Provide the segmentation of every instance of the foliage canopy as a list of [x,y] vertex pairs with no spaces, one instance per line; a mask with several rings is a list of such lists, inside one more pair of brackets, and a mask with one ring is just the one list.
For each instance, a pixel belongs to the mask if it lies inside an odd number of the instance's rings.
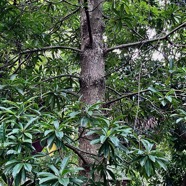
[[[128,180],[128,185],[137,186],[144,184],[149,185],[180,185],[186,173],[185,161],[186,123],[186,37],[186,3],[181,0],[174,1],[142,0],[104,0],[92,8],[87,1],[67,0],[0,0],[0,176],[3,184],[19,186],[36,185],[44,186],[99,185],[111,185],[124,184]],[[103,33],[106,90],[103,100],[90,105],[82,101],[81,86],[82,31],[81,12],[84,11],[89,14],[102,6]],[[97,155],[79,148],[79,141],[83,133],[85,138],[94,137],[89,143],[97,147]],[[80,166],[79,161],[87,164],[85,156],[89,156],[96,162],[90,166],[91,171]],[[89,171],[92,177],[87,177],[82,174],[83,171]]]

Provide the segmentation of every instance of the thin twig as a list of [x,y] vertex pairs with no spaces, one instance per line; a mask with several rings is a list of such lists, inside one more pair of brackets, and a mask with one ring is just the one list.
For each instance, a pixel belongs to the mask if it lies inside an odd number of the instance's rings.
[[[9,60],[9,61],[6,62],[6,64],[3,66],[0,67],[0,69],[6,68],[6,67],[9,67],[9,68],[13,67],[14,65],[20,59],[20,56],[19,55],[18,56],[16,56]],[[17,58],[17,59],[16,59]],[[15,61],[14,60],[15,60]],[[12,61],[13,61],[13,62]],[[11,62],[12,62],[12,63]]]
[[81,138],[82,138],[83,133],[84,135],[85,128],[83,128],[83,129],[80,133],[80,134],[76,140],[73,141],[77,141]]
[[114,89],[110,87],[106,86],[106,88],[112,91],[120,96],[123,95]]
[[[157,45],[154,45],[150,44],[156,51],[160,53],[164,56],[165,60],[169,61],[167,55],[163,52],[158,49]],[[128,30],[129,29],[136,34],[142,39],[147,39],[145,38],[135,30],[134,29],[130,29],[128,26]],[[168,41],[168,38],[167,39]]]
[[[131,93],[125,94],[117,98],[112,100],[105,103],[104,105],[109,105],[115,102],[119,101],[124,98],[130,97],[138,94],[138,93],[142,94],[141,93],[149,92],[152,90],[148,89],[144,89],[146,90],[143,90]],[[159,90],[156,92],[168,92],[171,90]],[[180,90],[174,90],[173,88],[174,92],[180,92],[181,93],[185,91]]]
[[[50,33],[49,34],[55,33],[58,28],[60,28],[60,27],[64,20],[65,21],[66,20],[74,14],[80,10],[80,7],[79,7],[64,17],[56,23],[55,24],[53,27],[53,28],[49,29],[51,30]],[[54,27],[58,24],[60,23],[60,25],[57,29],[53,30],[51,29],[54,29]]]
[[44,82],[50,81],[57,78],[68,77],[73,78],[80,79],[80,77],[74,75],[66,74],[61,74],[61,75],[50,77],[46,79],[41,80]]
[[[138,92],[135,92],[131,93],[125,94],[117,98],[105,103],[105,105],[109,105],[120,100],[124,98],[133,96],[137,94],[138,94]],[[148,89],[144,89],[146,90],[141,90],[140,93],[148,92],[151,90]]]
[[61,0],[64,2],[72,6],[81,7],[79,5],[73,4],[65,0]]
[[17,69],[12,73],[15,74],[16,74],[24,63],[28,61],[27,60],[31,57],[32,54],[30,53],[26,58],[26,59],[21,62],[18,66]]
[[82,51],[80,49],[67,46],[50,46],[41,48],[28,49],[26,50],[21,52],[20,54],[23,54],[21,55],[31,53],[44,51],[51,50],[58,50],[63,49],[75,51],[81,53]]
[[171,39],[167,38],[167,40],[171,46],[180,47],[186,47],[186,45],[181,44],[177,44],[169,40]]

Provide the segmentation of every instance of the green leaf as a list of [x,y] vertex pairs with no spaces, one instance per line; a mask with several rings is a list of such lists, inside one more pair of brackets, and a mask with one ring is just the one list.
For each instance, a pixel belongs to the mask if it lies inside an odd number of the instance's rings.
[[18,88],[15,89],[19,92],[17,93],[21,93],[19,94],[24,95],[24,91],[22,89]]
[[156,157],[151,155],[147,155],[149,156],[149,160],[150,158],[154,163],[156,161]]
[[32,139],[32,135],[29,133],[24,133],[24,135],[31,139]]
[[26,174],[25,169],[22,169],[20,173],[21,175],[21,179],[23,183],[26,179]]
[[20,161],[15,160],[11,160],[9,161],[4,165],[6,166],[10,166],[12,164],[18,163]]
[[178,123],[184,119],[182,118],[178,118],[176,121],[176,123]]
[[24,163],[24,169],[28,171],[29,172],[33,171],[32,170],[32,165],[28,163]]
[[80,114],[82,112],[76,111],[78,112],[72,112],[68,115],[72,118],[76,117],[75,116]]
[[151,173],[152,167],[150,166],[152,166],[149,160],[147,160],[144,167],[145,167],[145,170],[148,177],[150,177],[152,172]]
[[101,135],[100,138],[100,143],[102,143],[103,144],[107,138],[107,136]]
[[67,165],[68,165],[69,157],[65,157],[62,162],[61,164],[61,168],[60,171],[63,176],[63,172]]
[[13,178],[17,177],[16,176],[20,171],[24,165],[23,163],[20,163],[18,164],[13,168],[12,173]]
[[26,143],[28,143],[32,144],[32,140],[30,139],[23,139],[22,141]]
[[126,147],[120,143],[119,144],[119,148],[124,151],[124,152],[129,153],[129,150],[126,148],[128,147]]
[[0,90],[1,90],[5,87],[7,86],[5,85],[0,85]]
[[80,124],[82,127],[86,127],[89,121],[88,119],[89,118],[83,117],[80,122]]
[[44,132],[44,136],[46,136],[50,133],[55,131],[54,130],[47,130]]
[[115,146],[116,147],[118,147],[120,142],[118,138],[116,137],[109,137],[109,138],[111,141]]
[[140,165],[143,167],[146,163],[147,159],[148,159],[146,155],[145,157],[141,158],[140,161]]
[[64,135],[65,134],[61,131],[55,131],[55,133],[56,137],[60,140],[62,140],[62,139]]
[[89,136],[96,133],[96,131],[90,131],[86,133],[86,136]]
[[84,182],[80,179],[74,178],[70,178],[72,179],[70,180],[76,184],[82,184]]
[[57,168],[53,165],[49,165],[49,167],[55,174],[57,177],[59,174],[59,172]]
[[60,184],[62,184],[64,186],[68,186],[69,182],[69,178],[59,178],[58,180]]
[[93,140],[89,143],[92,145],[96,144],[100,142],[100,139],[96,139],[94,140]]
[[10,76],[10,80],[14,81],[16,79],[17,75],[18,74],[14,74]]
[[7,155],[12,154],[17,154],[19,153],[15,150],[8,150],[6,153]]
[[4,142],[5,140],[5,127],[4,123],[0,125],[0,142]]
[[56,129],[59,129],[59,122],[58,121],[54,121],[53,123]]
[[51,147],[54,141],[55,137],[53,134],[52,136],[51,136],[47,139],[47,143],[49,147]]
[[15,178],[15,184],[16,186],[20,185],[22,176],[21,174],[17,174],[17,176]]
[[24,128],[27,129],[28,125],[29,127],[30,125],[31,124],[38,119],[38,117],[32,118],[34,117],[31,117],[28,122]]
[[51,177],[55,176],[56,178],[58,177],[53,174],[48,172],[40,172],[36,174],[39,176],[37,177]]
[[162,100],[161,103],[163,106],[166,106],[167,102],[164,100]]
[[151,151],[154,144],[153,144],[146,140],[142,139],[141,141],[146,150],[149,152]]
[[41,178],[39,178],[39,184],[47,183],[48,182],[54,180],[52,181],[57,180],[58,180],[58,177],[50,173],[49,173],[47,177]]
[[172,97],[170,96],[165,96],[166,99],[171,103],[172,103]]
[[174,63],[173,59],[170,59],[169,62],[169,68],[172,69],[174,68]]
[[166,167],[165,162],[164,164],[161,160],[157,159],[157,162],[160,166],[162,168],[166,171],[167,169],[167,165]]
[[148,87],[148,91],[149,90],[154,93],[156,93],[158,91],[152,87]]

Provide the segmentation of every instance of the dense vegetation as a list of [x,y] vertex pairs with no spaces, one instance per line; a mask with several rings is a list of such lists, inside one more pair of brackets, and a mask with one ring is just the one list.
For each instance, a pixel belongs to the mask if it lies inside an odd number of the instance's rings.
[[[186,53],[186,2],[181,0],[102,0],[89,1],[65,0],[0,0],[0,185],[17,186],[37,185],[41,186],[102,185],[128,185],[132,186],[151,185],[186,186]],[[90,51],[97,47],[102,52],[100,56],[104,59],[104,76],[92,83],[96,91],[101,92],[98,99],[93,99],[89,93],[89,86],[87,82],[91,81],[91,75],[92,67],[86,70],[91,74],[85,77],[83,73],[86,51]],[[102,30],[98,34],[94,27],[97,24]],[[99,63],[100,58],[95,52],[95,63]],[[101,40],[96,44],[98,35]],[[86,147],[88,138],[90,146]]]

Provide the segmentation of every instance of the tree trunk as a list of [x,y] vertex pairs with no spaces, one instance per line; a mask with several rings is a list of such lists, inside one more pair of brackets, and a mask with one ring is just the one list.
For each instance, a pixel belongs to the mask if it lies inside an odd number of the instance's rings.
[[[101,5],[102,1],[100,0],[88,0],[88,2],[81,0],[81,4],[85,6],[81,10],[81,49],[82,51],[80,63],[81,65],[81,73],[80,84],[81,88],[82,102],[89,104],[93,104],[99,101],[103,101],[105,96],[105,81],[104,77],[105,73],[105,67],[103,53],[103,33],[104,27],[102,19]],[[89,139],[84,137],[85,131],[82,135],[80,141],[79,146],[82,150],[93,154],[97,154],[97,150],[98,146],[96,145],[90,145],[90,141],[96,137],[94,136],[89,136]],[[84,153],[84,158],[86,161],[86,163],[80,160],[80,166],[84,167],[85,171],[82,174],[87,177],[90,177],[90,166],[94,163],[94,159],[89,156],[89,157]]]
[[[101,4],[101,0],[90,0],[88,4],[88,9],[84,8],[81,9],[81,48],[82,52],[81,61],[81,89],[82,101],[88,104],[92,104],[97,102],[99,100],[103,101],[104,100],[105,90],[105,82],[104,78],[105,72],[105,67],[103,55],[103,28],[104,28],[102,19]],[[86,15],[86,11],[89,15],[89,21]]]

